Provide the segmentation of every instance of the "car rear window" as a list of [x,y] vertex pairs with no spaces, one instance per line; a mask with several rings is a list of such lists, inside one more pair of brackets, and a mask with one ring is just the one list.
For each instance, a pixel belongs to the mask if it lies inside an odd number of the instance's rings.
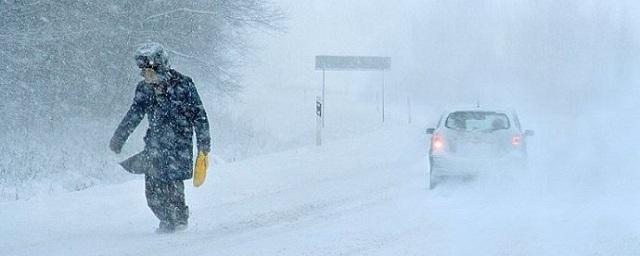
[[449,114],[445,123],[445,127],[456,130],[473,131],[486,131],[490,132],[495,130],[510,129],[510,123],[507,115],[503,113],[484,111],[458,111]]

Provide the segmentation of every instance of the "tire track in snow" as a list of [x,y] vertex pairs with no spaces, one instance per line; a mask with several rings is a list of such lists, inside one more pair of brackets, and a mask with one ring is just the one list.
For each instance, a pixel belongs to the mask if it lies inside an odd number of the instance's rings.
[[[307,226],[318,225],[323,222],[332,221],[345,215],[358,214],[369,209],[373,206],[392,201],[400,192],[405,191],[406,185],[410,183],[418,183],[422,184],[422,180],[415,181],[414,177],[398,175],[398,169],[402,169],[412,165],[403,160],[389,165],[374,172],[362,172],[352,175],[348,175],[348,179],[325,179],[315,184],[311,190],[308,185],[306,190],[322,191],[328,187],[348,188],[357,191],[356,193],[343,193],[344,196],[329,198],[321,197],[312,202],[300,199],[301,204],[282,209],[259,212],[255,212],[240,219],[217,224],[210,227],[197,227],[197,235],[191,239],[210,241],[200,248],[190,248],[195,254],[208,252],[206,248],[219,246],[226,247],[242,246],[243,244],[256,242],[258,240],[266,240],[273,236],[289,232],[297,232]],[[276,192],[271,194],[244,199],[242,203],[234,202],[235,207],[241,208],[252,203],[276,200],[280,198],[286,199],[298,188],[294,188]],[[360,186],[371,186],[367,188],[352,188],[348,186],[354,184],[353,179],[361,179],[363,174],[368,174],[368,181],[372,180],[385,181],[380,183],[365,183]],[[362,244],[381,243],[392,239],[391,236]],[[358,249],[352,248],[355,252],[363,248]],[[395,180],[388,176],[395,176]],[[229,211],[235,211],[232,209],[225,209]]]

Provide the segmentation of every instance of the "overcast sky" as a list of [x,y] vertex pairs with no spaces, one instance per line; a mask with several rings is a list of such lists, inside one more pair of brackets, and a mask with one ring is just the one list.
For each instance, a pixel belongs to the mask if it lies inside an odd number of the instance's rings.
[[[613,99],[618,102],[629,95],[638,95],[638,90],[634,88],[639,78],[632,66],[637,66],[639,54],[638,19],[631,15],[640,11],[640,4],[633,1],[461,1],[422,1],[414,0],[392,1],[336,1],[299,1],[283,0],[278,1],[290,15],[288,34],[258,39],[258,46],[263,50],[257,55],[261,63],[247,69],[249,86],[290,87],[319,88],[321,75],[313,69],[313,56],[324,54],[347,55],[384,55],[393,57],[393,70],[386,77],[390,86],[400,90],[407,90],[416,97],[416,102],[430,103],[461,104],[475,102],[494,102],[524,108],[542,108],[548,111],[562,111],[570,115],[595,107],[609,104]],[[375,84],[380,78],[375,74],[353,74],[335,73],[330,78],[337,90],[345,84]]]

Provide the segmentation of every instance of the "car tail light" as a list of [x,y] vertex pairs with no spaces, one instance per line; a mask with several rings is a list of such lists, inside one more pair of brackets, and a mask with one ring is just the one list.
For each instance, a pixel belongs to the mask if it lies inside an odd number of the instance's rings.
[[440,134],[433,134],[431,144],[433,150],[440,150],[444,148],[444,139],[442,135]]
[[512,137],[511,144],[515,147],[520,146],[522,143],[522,136],[520,135],[515,135]]

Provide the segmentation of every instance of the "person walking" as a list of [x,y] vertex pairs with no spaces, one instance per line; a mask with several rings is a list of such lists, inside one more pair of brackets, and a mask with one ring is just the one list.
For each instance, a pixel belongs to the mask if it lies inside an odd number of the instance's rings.
[[[144,79],[137,84],[132,105],[117,128],[110,142],[110,149],[119,155],[127,139],[146,115],[149,126],[144,137],[145,146],[142,152],[120,163],[128,172],[145,174],[145,193],[148,205],[160,222],[156,233],[167,233],[186,229],[188,225],[189,211],[185,201],[184,181],[193,177],[193,135],[195,131],[198,154],[197,162],[206,164],[211,142],[207,115],[192,79],[170,68],[168,54],[160,43],[146,43],[139,47],[135,54],[135,59]],[[198,183],[194,179],[194,185],[199,186],[203,180]]]

